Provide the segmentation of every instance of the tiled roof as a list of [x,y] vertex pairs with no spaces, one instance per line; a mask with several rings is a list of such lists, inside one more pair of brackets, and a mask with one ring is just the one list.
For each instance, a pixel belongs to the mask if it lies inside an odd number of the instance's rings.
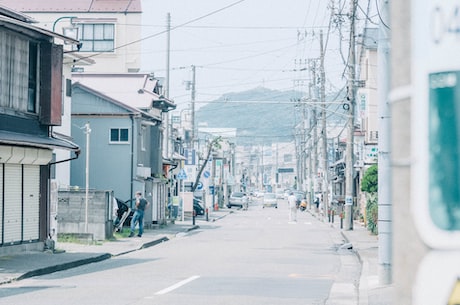
[[138,13],[142,12],[141,7],[141,0],[33,0],[0,0],[0,4],[18,11],[27,13],[42,12],[119,12],[117,13],[124,12]]

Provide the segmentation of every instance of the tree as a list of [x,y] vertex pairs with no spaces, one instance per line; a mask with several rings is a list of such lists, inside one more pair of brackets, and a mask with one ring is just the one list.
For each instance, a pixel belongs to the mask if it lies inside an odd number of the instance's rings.
[[221,147],[220,142],[221,144],[222,137],[220,136],[213,140],[208,144],[206,157],[204,161],[204,162],[200,168],[195,180],[194,184],[192,186],[192,191],[193,193],[196,189],[200,180],[202,173],[204,170],[208,162],[212,152],[214,148],[219,148]]
[[376,165],[372,165],[372,166],[368,168],[364,174],[363,179],[361,185],[361,191],[369,193],[377,193],[378,189],[378,166]]

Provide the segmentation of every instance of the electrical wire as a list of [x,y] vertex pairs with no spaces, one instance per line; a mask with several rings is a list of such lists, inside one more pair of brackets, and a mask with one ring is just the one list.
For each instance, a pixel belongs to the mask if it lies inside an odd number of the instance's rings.
[[[176,29],[195,22],[203,19],[218,13],[222,11],[232,7],[242,2],[247,1],[245,0],[239,0],[237,1],[232,3],[226,6],[196,18],[190,20],[186,22],[181,24],[159,32],[131,42],[113,48],[113,50],[115,50],[129,46],[143,41],[163,34]],[[77,62],[81,60],[98,56],[102,54],[105,54],[105,52],[101,52],[94,54],[84,57],[80,59],[76,59],[75,62]]]

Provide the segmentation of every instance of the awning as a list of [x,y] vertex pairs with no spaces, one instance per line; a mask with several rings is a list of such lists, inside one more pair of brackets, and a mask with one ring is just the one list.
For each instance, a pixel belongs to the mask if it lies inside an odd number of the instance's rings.
[[11,145],[18,146],[33,147],[53,149],[62,149],[72,151],[81,151],[78,145],[68,140],[57,137],[59,136],[47,137],[43,136],[26,134],[4,131],[0,130],[0,145]]

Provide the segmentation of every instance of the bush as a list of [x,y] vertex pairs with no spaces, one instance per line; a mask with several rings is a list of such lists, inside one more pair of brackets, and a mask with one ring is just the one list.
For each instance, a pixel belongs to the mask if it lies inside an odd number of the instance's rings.
[[373,234],[378,234],[378,194],[377,196],[378,188],[378,165],[373,165],[368,168],[364,174],[361,185],[361,191],[366,192],[367,196],[366,209],[366,217],[367,227],[369,231]]
[[367,229],[373,234],[378,234],[378,201],[377,196],[369,196],[366,203],[366,209]]

